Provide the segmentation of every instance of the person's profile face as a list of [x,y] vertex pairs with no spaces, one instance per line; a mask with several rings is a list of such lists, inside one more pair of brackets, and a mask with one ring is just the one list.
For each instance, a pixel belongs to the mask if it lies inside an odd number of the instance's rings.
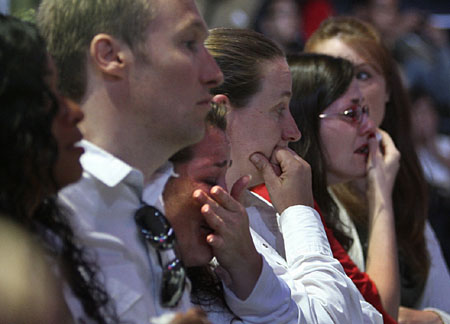
[[284,56],[273,60],[267,61],[261,63],[262,70],[260,90],[253,96],[245,107],[236,108],[231,106],[227,116],[228,126],[227,130],[229,134],[231,143],[231,157],[233,163],[227,174],[227,183],[229,187],[242,175],[252,175],[250,186],[256,185],[263,182],[262,176],[249,159],[253,153],[258,152],[266,156],[270,161],[276,173],[281,173],[278,161],[276,160],[275,153],[278,148],[286,148],[291,141],[297,141],[300,137],[300,133],[290,112],[289,105],[291,94],[292,81],[289,67]]
[[200,15],[193,0],[154,0],[155,6],[155,17],[149,25],[144,48],[147,60],[138,61],[132,71],[131,88],[134,97],[133,102],[136,113],[136,123],[152,132],[152,136],[164,140],[167,145],[173,146],[178,150],[199,141],[202,137],[204,132],[204,122],[206,115],[210,109],[211,96],[209,90],[222,82],[223,76],[215,61],[206,49],[204,43],[208,33],[204,20]]
[[225,182],[225,174],[230,162],[230,144],[225,132],[215,127],[207,126],[205,137],[197,144],[192,147],[190,160],[186,162],[173,164],[178,177],[172,177],[167,184],[164,193],[165,210],[166,216],[175,231],[182,260],[186,266],[199,266],[206,265],[213,257],[211,248],[206,241],[206,236],[212,232],[200,211],[201,205],[194,200],[192,195],[195,190],[200,189],[208,193],[213,186],[219,185],[226,189]]
[[355,74],[366,103],[370,108],[371,117],[377,126],[381,125],[385,114],[386,104],[389,100],[390,93],[387,89],[386,80],[380,71],[381,71],[380,67],[375,67],[373,63],[368,61],[360,55],[342,40],[338,38],[333,38],[320,42],[314,45],[313,52],[318,53],[345,58],[354,64],[355,70]]
[[57,73],[52,59],[48,57],[48,71],[47,80],[49,88],[56,100],[58,106],[58,110],[52,122],[52,133],[57,143],[58,149],[58,156],[54,168],[53,173],[58,189],[76,181],[81,177],[82,172],[82,168],[79,160],[84,150],[76,145],[83,137],[77,125],[84,118],[84,114],[82,113],[78,104],[61,95],[57,87]]
[[343,112],[356,105],[364,105],[364,100],[362,94],[358,86],[359,84],[355,77],[346,92],[322,112],[326,117],[320,119],[320,124],[319,133],[326,170],[328,185],[341,183],[359,178],[364,177],[366,173],[366,168],[369,152],[369,138],[373,135],[376,130],[375,124],[368,115],[363,115],[359,121],[349,116],[343,116]]

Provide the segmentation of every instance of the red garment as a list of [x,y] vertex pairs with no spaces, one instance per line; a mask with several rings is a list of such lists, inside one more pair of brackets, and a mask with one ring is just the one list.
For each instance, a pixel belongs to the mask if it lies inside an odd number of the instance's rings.
[[335,11],[332,4],[332,1],[326,0],[308,0],[303,6],[301,11],[303,24],[303,30],[305,35],[305,39],[308,39],[312,34],[320,25],[321,22],[327,18],[335,15]]
[[[348,255],[346,251],[335,237],[331,229],[326,226],[318,206],[315,202],[315,208],[321,216],[322,220],[333,255],[342,265],[346,274],[354,283],[366,301],[376,308],[382,315],[385,324],[393,324],[398,323],[383,309],[380,297],[375,284],[365,272],[361,272]],[[270,202],[271,201],[266,186],[262,184],[251,189],[251,190]]]

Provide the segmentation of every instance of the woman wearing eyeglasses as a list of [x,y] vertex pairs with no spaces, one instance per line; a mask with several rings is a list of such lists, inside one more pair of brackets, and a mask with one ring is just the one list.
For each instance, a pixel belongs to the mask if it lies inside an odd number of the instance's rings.
[[[387,134],[377,129],[369,114],[371,108],[367,106],[354,74],[353,65],[347,60],[316,54],[302,54],[288,59],[293,80],[293,95],[290,106],[291,112],[303,136],[301,140],[295,143],[291,143],[291,147],[311,165],[314,198],[320,208],[326,224],[333,232],[341,244],[346,248],[352,240],[344,233],[339,217],[339,208],[328,190],[329,186],[361,178],[367,177],[368,183],[366,194],[369,204],[370,227],[367,234],[370,238],[371,249],[368,250],[368,260],[383,260],[382,265],[386,280],[390,284],[394,294],[391,302],[398,307],[399,280],[391,194],[398,168],[400,155]],[[381,144],[377,140],[381,135]]]
[[[307,52],[320,53],[347,58],[355,65],[355,74],[370,110],[372,118],[377,125],[388,132],[401,154],[400,167],[396,179],[392,195],[398,256],[401,280],[400,299],[400,309],[389,312],[398,312],[400,322],[407,323],[450,323],[450,300],[447,295],[450,291],[450,274],[443,258],[440,246],[430,225],[427,221],[428,207],[426,183],[412,141],[410,121],[411,108],[395,62],[377,32],[372,26],[353,17],[333,17],[323,22],[306,43],[305,48]],[[369,220],[365,190],[366,182],[364,178],[358,180],[333,186],[332,190],[341,205],[341,216],[346,217],[348,228],[352,228],[353,246],[347,251],[360,269],[365,270],[376,284],[383,304],[387,309],[396,306],[391,301],[390,285],[383,285],[386,277],[386,271],[372,272],[367,256],[370,245],[367,234]]]

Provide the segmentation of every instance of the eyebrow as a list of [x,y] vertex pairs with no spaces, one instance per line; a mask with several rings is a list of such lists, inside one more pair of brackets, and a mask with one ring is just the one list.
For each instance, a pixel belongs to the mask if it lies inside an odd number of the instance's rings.
[[367,66],[373,69],[377,70],[377,69],[373,64],[366,62],[361,62],[363,63],[355,64],[354,63],[354,67],[358,68],[362,67]]
[[196,17],[188,20],[188,21],[181,25],[179,30],[185,32],[190,32],[190,31],[194,32],[199,33],[206,38],[209,34],[209,32],[203,21]]

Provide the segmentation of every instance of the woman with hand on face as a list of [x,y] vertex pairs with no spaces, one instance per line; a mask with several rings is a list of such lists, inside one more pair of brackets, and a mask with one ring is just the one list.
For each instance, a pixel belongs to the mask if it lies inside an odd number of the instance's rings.
[[[376,137],[377,130],[369,115],[370,108],[366,105],[354,74],[353,66],[349,61],[324,55],[312,54],[304,54],[288,58],[293,80],[293,96],[291,102],[291,111],[303,135],[300,141],[290,146],[311,164],[313,183],[313,194],[328,227],[343,246],[347,247],[352,241],[345,232],[339,219],[339,209],[329,191],[330,186],[347,182],[368,176],[368,184],[366,193],[369,206],[370,228],[369,236],[372,249],[368,251],[370,260],[384,259],[380,266],[374,265],[372,270],[379,273],[386,273],[387,288],[391,290],[391,303],[398,303],[393,309],[398,309],[399,285],[398,268],[391,194],[399,163],[399,155],[389,136],[378,129],[378,136],[382,137],[381,147]],[[372,299],[370,295],[355,282],[365,298],[384,313],[383,309]],[[331,243],[335,256],[335,247]],[[390,314],[393,318],[396,314]],[[382,234],[383,240],[379,239]]]
[[[370,108],[371,119],[391,136],[401,155],[399,171],[393,189],[392,196],[401,285],[400,296],[399,322],[406,323],[450,322],[450,300],[445,296],[450,290],[450,276],[442,256],[439,245],[431,228],[427,222],[427,197],[426,184],[414,148],[410,131],[410,106],[394,61],[373,27],[357,19],[349,17],[339,17],[326,20],[307,42],[305,48],[306,52],[314,52],[347,58],[355,65],[355,74],[366,103]],[[394,293],[386,283],[386,273],[377,271],[372,273],[369,263],[375,260],[368,260],[369,242],[370,220],[366,194],[367,179],[363,179],[332,187],[333,193],[340,205],[340,219],[353,230],[349,234],[353,241],[349,254],[360,269],[368,273],[378,289],[383,304],[390,314],[395,315],[394,303],[390,302]],[[384,234],[380,233],[380,240],[384,240]]]
[[[249,218],[251,234],[256,248],[264,257],[259,277],[255,287],[243,305],[238,296],[228,295],[226,300],[230,309],[244,321],[263,323],[303,323],[381,323],[381,316],[374,308],[364,301],[354,285],[344,272],[338,261],[333,258],[320,217],[313,209],[310,166],[289,148],[287,143],[299,140],[300,134],[289,111],[292,83],[289,69],[283,52],[272,42],[254,31],[233,29],[212,29],[205,43],[224,74],[225,81],[222,85],[212,90],[215,102],[227,106],[227,131],[231,144],[231,158],[233,162],[226,175],[228,188],[243,176],[250,175],[248,186],[266,183],[273,205],[262,198],[245,190],[240,199],[246,208]],[[287,296],[275,293],[280,286],[288,291]],[[232,285],[236,274],[230,274],[229,278]],[[278,280],[269,279],[271,273],[277,276]],[[214,247],[214,239],[210,242]],[[264,318],[257,318],[264,314]]]
[[[30,236],[30,241],[39,246],[56,266],[62,282],[66,283],[85,311],[86,317],[78,320],[99,323],[116,323],[117,319],[106,294],[96,278],[96,266],[88,260],[82,247],[78,245],[68,221],[56,201],[56,195],[59,189],[79,179],[81,175],[81,167],[79,159],[83,151],[74,144],[83,138],[76,125],[84,118],[79,106],[68,101],[60,95],[57,89],[56,73],[51,59],[46,52],[45,44],[34,26],[12,17],[0,15],[0,143],[2,154],[0,169],[0,213],[9,221],[17,225]],[[57,282],[56,276],[48,272],[46,278],[52,277],[57,288],[57,304],[61,307],[53,319],[50,308],[44,322],[67,323],[73,322],[63,301],[61,287]],[[19,322],[30,308],[25,305],[23,311],[13,322]],[[41,320],[37,314],[33,318],[24,321],[37,323]],[[39,264],[36,268],[36,273],[43,266]],[[2,304],[8,304],[2,297]],[[27,289],[36,289],[31,286]]]
[[[198,143],[183,149],[171,157],[170,161],[174,164],[174,170],[177,176],[169,179],[163,194],[167,218],[173,228],[177,238],[177,247],[182,261],[185,266],[192,286],[191,293],[191,299],[194,304],[198,305],[208,313],[208,318],[214,323],[237,323],[238,318],[227,306],[223,287],[214,270],[220,272],[211,261],[217,254],[218,260],[224,270],[228,260],[223,260],[220,252],[215,249],[216,244],[210,245],[211,240],[221,239],[225,249],[229,250],[235,259],[231,261],[231,266],[242,266],[250,268],[253,260],[257,263],[261,261],[261,257],[257,252],[251,239],[248,222],[248,218],[243,207],[238,202],[239,195],[245,187],[245,181],[249,180],[246,176],[234,186],[230,195],[226,192],[225,175],[230,163],[230,143],[226,133],[226,107],[214,104],[206,119],[206,130],[204,138]],[[211,205],[220,206],[220,210],[216,210],[214,215],[204,210]],[[223,222],[224,227],[213,229],[215,219],[220,218]],[[248,280],[243,271],[238,279],[245,282],[239,285],[244,287]],[[204,200],[208,197],[212,199],[204,205]],[[241,263],[242,259],[248,260],[248,263]],[[221,192],[218,196],[216,191]]]

